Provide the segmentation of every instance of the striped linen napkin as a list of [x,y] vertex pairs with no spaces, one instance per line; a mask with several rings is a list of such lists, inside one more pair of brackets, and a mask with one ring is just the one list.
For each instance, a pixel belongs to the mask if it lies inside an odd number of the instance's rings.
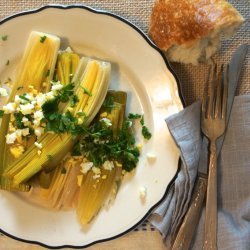
[[[218,160],[218,249],[233,250],[250,250],[250,145],[250,95],[242,95],[235,98],[227,131],[220,156]],[[174,236],[178,229],[187,210],[200,161],[200,165],[206,165],[206,158],[200,157],[204,150],[200,129],[200,104],[196,102],[179,113],[167,119],[167,124],[174,139],[181,152],[182,164],[175,182],[162,204],[154,210],[149,220],[162,234],[166,245],[170,247]],[[205,214],[203,209],[201,218],[199,222],[197,231],[191,249],[198,250],[202,249],[204,230],[204,220]]]

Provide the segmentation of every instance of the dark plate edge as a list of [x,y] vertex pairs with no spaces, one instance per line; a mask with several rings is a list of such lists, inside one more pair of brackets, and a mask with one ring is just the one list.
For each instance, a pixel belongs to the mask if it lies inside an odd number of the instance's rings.
[[[184,108],[186,105],[183,96],[180,82],[177,76],[164,54],[148,37],[142,30],[129,21],[122,17],[118,15],[105,11],[101,10],[97,10],[85,5],[74,4],[72,5],[46,5],[42,7],[36,9],[24,11],[10,16],[0,21],[0,25],[10,20],[20,16],[37,13],[44,10],[49,8],[64,9],[80,8],[97,14],[101,14],[105,15],[110,16],[123,22],[127,24],[141,35],[149,45],[159,53],[163,59],[167,67],[175,78],[177,85],[179,97]],[[124,235],[133,230],[145,220],[151,213],[165,198],[170,188],[173,184],[177,176],[180,169],[180,161],[179,159],[178,167],[176,172],[173,178],[168,185],[165,192],[163,196],[156,204],[152,206],[142,219],[130,228],[123,232],[114,236],[95,241],[92,242],[86,245],[78,246],[68,245],[54,246],[50,246],[43,243],[37,241],[33,241],[19,238],[6,232],[0,228],[0,233],[1,233],[15,240],[21,241],[21,242],[39,245],[43,247],[52,249],[69,248],[79,249],[82,248],[86,248],[92,245],[103,242],[112,240]]]

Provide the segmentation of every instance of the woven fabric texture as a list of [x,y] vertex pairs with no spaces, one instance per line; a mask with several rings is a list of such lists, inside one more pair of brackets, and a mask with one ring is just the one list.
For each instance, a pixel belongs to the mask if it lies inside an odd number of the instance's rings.
[[[155,0],[90,0],[83,1],[65,0],[60,1],[54,0],[55,1],[43,0],[38,1],[36,0],[0,0],[0,20],[10,15],[15,13],[40,7],[49,4],[62,4],[66,5],[75,4],[84,4],[93,8],[105,10],[120,15],[136,25],[147,34],[151,10]],[[208,71],[208,65],[201,65],[197,66],[174,63],[172,65],[181,83],[183,95],[188,105],[198,99],[202,96],[203,86],[205,82]],[[229,0],[239,11],[243,15],[246,20],[243,26],[233,38],[223,42],[220,51],[214,56],[214,60],[219,63],[228,62],[232,53],[236,48],[239,45],[243,43],[250,43],[250,8],[249,0]],[[250,59],[248,54],[240,81],[242,85],[238,86],[237,94],[245,94],[250,93]]]

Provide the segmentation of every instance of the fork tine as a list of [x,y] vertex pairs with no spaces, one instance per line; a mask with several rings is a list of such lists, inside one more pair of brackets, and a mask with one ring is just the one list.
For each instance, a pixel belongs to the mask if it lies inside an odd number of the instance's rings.
[[222,113],[222,117],[223,119],[226,115],[227,107],[228,91],[228,71],[229,65],[227,64],[228,65],[224,65],[223,83],[223,98]]
[[221,108],[222,104],[222,78],[223,66],[222,64],[219,68],[218,73],[218,81],[216,95],[215,112],[215,118],[220,117],[222,112]]
[[205,118],[206,116],[207,105],[208,93],[208,88],[209,82],[211,78],[212,72],[212,66],[210,66],[209,69],[207,80],[205,86],[203,90],[202,106],[202,117]]
[[208,93],[207,116],[208,118],[213,116],[214,106],[214,88],[215,82],[217,75],[217,65],[216,63],[212,69],[212,77],[210,78],[209,85]]

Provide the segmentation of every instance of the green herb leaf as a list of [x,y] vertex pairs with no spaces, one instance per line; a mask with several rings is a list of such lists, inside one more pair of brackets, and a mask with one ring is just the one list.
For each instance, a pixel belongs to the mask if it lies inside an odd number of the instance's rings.
[[2,118],[4,114],[4,110],[0,110],[0,118]]
[[79,99],[77,95],[73,95],[70,99],[70,105],[71,107],[75,107],[76,105],[79,101]]
[[151,134],[146,126],[143,126],[142,129],[142,134],[145,139],[149,140],[151,138],[152,134]]
[[40,37],[40,42],[43,43],[44,43],[45,39],[46,41],[47,36],[45,35]]
[[144,115],[141,116],[140,124],[143,126],[144,126]]
[[92,94],[88,89],[83,86],[80,87],[83,89],[85,95],[86,93],[88,96],[92,96]]
[[24,94],[22,95],[20,95],[19,98],[21,99],[29,102],[30,100],[24,96],[26,95]]
[[47,155],[48,160],[52,160],[53,158],[53,156],[51,155]]
[[129,119],[133,120],[134,119],[139,119],[143,116],[139,114],[129,113],[128,118]]
[[42,110],[46,118],[46,115],[57,112],[58,110],[58,100],[59,99],[55,98],[54,99],[46,101],[42,106]]
[[18,129],[24,129],[25,127],[23,123],[22,124],[22,120],[24,116],[22,113],[14,113],[15,120],[15,124]]
[[8,66],[10,63],[10,61],[8,59],[5,65]]
[[1,38],[2,41],[6,41],[8,39],[8,35],[2,35]]
[[66,85],[59,91],[58,99],[59,101],[64,103],[69,101],[71,96],[75,95],[74,94],[74,84],[72,83],[70,83]]

